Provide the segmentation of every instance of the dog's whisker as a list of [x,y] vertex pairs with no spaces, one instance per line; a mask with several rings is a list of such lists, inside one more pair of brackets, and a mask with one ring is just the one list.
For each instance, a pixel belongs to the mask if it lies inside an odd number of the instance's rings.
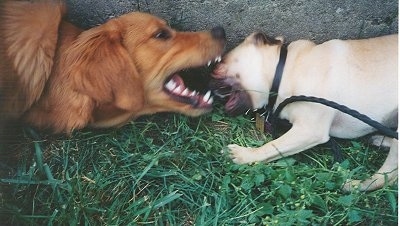
[[256,90],[244,89],[233,89],[229,91],[225,91],[224,94],[218,93],[218,91],[225,88],[226,87],[222,87],[222,88],[215,89],[214,92],[215,93],[217,93],[217,95],[221,95],[221,96],[225,97],[233,93],[238,92],[255,92],[265,94],[269,94],[269,92]]

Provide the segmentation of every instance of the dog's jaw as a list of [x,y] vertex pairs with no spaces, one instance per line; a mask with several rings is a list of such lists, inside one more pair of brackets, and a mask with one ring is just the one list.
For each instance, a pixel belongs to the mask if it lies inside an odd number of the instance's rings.
[[175,74],[165,83],[163,91],[166,93],[173,99],[179,102],[185,103],[190,105],[194,108],[211,108],[213,103],[213,98],[211,95],[211,91],[207,91],[206,93],[202,95],[198,91],[194,90],[190,90],[190,89],[186,87],[182,79],[178,74]]
[[[195,90],[190,89],[185,83],[178,71],[169,76],[165,82],[163,87],[163,91],[174,100],[183,103],[190,105],[193,109],[205,109],[212,108],[213,98],[210,89],[202,92]],[[215,59],[207,61],[207,68],[213,63],[219,63],[221,60],[221,56],[217,56]]]
[[[225,77],[217,72],[222,70],[217,68],[212,75],[213,79],[211,80],[209,85],[213,92],[216,97],[221,99],[225,101],[225,110],[228,114],[232,116],[236,116],[240,115],[244,113],[249,109],[253,108],[250,96],[238,82],[234,79],[230,77]],[[218,66],[220,67],[223,65],[221,64]]]

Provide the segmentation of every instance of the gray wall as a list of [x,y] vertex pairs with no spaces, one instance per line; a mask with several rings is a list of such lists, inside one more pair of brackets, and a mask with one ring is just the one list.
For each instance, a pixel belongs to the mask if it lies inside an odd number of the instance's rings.
[[132,11],[148,12],[163,18],[169,22],[172,27],[183,30],[198,30],[209,29],[217,25],[222,25],[226,29],[229,43],[228,49],[232,48],[251,32],[262,31],[271,36],[283,35],[288,42],[298,39],[312,39],[318,43],[335,38],[362,38],[371,37],[398,32],[398,0],[314,0],[310,1],[300,0],[186,0],[66,0],[69,10],[68,19],[79,26],[86,28],[94,26],[103,22],[110,18]]

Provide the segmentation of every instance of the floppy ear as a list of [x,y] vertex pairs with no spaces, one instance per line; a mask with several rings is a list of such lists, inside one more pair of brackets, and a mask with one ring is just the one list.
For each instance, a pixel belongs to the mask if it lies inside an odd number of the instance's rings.
[[279,36],[275,37],[275,39],[281,41],[279,42],[284,43],[285,40],[283,36]]
[[255,33],[254,36],[253,40],[254,44],[259,46],[260,45],[282,45],[283,41],[283,38],[278,38],[280,37],[274,38],[273,38],[263,33],[259,32],[257,33]]
[[125,110],[132,111],[137,108],[140,108],[143,103],[143,90],[138,73],[126,49],[122,44],[123,26],[118,21],[114,19],[98,27],[82,32],[70,48],[66,51],[65,64],[68,71],[68,75],[73,82],[73,89],[92,98],[96,103],[97,106],[106,105],[113,106]]

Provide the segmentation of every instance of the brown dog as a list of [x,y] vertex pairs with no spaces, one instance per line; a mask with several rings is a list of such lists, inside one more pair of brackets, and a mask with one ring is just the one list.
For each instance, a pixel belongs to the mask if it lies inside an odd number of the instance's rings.
[[56,133],[63,132],[67,133],[88,126],[101,128],[119,126],[139,116],[164,111],[178,112],[191,116],[196,116],[210,111],[213,100],[209,92],[200,93],[188,89],[179,75],[179,71],[205,65],[211,61],[219,60],[225,44],[225,33],[222,27],[217,27],[208,32],[178,32],[167,26],[166,22],[152,15],[136,12],[123,15],[97,27],[84,31],[62,19],[66,11],[65,3],[58,1],[6,1],[0,3],[0,123],[4,124],[7,120],[21,120],[41,129],[49,129]]
[[[382,37],[362,40],[332,40],[319,45],[307,40],[299,40],[291,43],[287,49],[287,56],[278,92],[275,108],[284,100],[292,96],[301,95],[320,97],[345,105],[370,117],[389,127],[397,127],[398,97],[398,39],[396,34]],[[254,148],[242,147],[234,144],[227,146],[230,150],[233,161],[240,164],[261,161],[271,161],[298,153],[319,144],[327,142],[330,136],[349,139],[359,137],[371,133],[375,129],[360,121],[336,110],[320,104],[305,102],[298,102],[287,105],[278,116],[290,121],[293,125],[289,131],[280,137],[260,147]],[[255,33],[247,37],[244,42],[223,57],[223,61],[217,66],[214,76],[218,85],[217,89],[231,87],[230,94],[225,109],[232,114],[240,114],[249,108],[258,109],[268,104],[270,91],[273,83],[278,63],[282,52],[282,40],[270,38],[261,33]],[[388,157],[381,168],[369,179],[362,182],[356,180],[345,183],[344,190],[351,190],[353,186],[358,186],[362,190],[372,190],[382,187],[386,182],[391,183],[397,179],[397,139],[387,139],[390,150]]]

